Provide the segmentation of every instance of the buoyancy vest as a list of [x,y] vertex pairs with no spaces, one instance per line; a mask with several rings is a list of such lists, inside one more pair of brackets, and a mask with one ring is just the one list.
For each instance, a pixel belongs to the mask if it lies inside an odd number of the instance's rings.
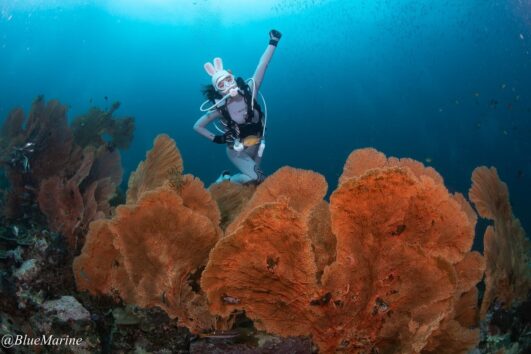
[[249,136],[253,135],[259,137],[263,134],[263,112],[255,97],[254,102],[254,107],[258,113],[258,117],[255,117],[255,113],[252,108],[252,91],[249,85],[239,76],[236,81],[240,94],[242,94],[245,103],[247,107],[247,114],[244,123],[240,124],[236,122],[232,119],[225,103],[217,108],[222,116],[220,121],[226,132],[226,141],[230,148],[232,147],[236,139],[242,140]]

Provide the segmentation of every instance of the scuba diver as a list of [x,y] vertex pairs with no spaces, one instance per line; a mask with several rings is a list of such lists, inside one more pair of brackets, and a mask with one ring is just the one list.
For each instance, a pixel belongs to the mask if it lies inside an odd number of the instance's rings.
[[[208,85],[203,89],[203,93],[207,100],[201,105],[200,110],[205,113],[194,125],[194,130],[211,141],[218,144],[226,144],[226,151],[230,160],[241,172],[231,176],[229,171],[223,171],[216,184],[226,180],[239,184],[254,183],[260,183],[265,177],[259,166],[265,146],[265,133],[267,117],[267,109],[263,95],[264,111],[258,103],[256,98],[262,83],[266,69],[281,37],[281,32],[272,29],[269,33],[270,39],[269,44],[262,56],[252,78],[244,81],[241,77],[235,78],[230,70],[224,70],[221,58],[214,58],[214,64],[208,62],[204,64],[205,71],[211,76],[212,85]],[[205,127],[216,119],[220,121],[221,129],[214,121],[214,127],[222,134],[216,135]],[[205,108],[207,104],[211,106]]]

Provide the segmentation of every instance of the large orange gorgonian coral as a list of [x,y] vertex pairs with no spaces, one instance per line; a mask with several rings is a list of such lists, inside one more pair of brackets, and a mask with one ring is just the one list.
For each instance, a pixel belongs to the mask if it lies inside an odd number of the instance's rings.
[[323,199],[328,188],[324,177],[314,172],[285,167],[266,179],[247,202],[244,198],[234,205],[241,210],[227,227],[225,237],[221,238],[220,213],[214,200],[200,181],[189,175],[182,175],[182,160],[172,140],[162,135],[131,179],[127,205],[118,207],[114,219],[93,222],[82,255],[75,260],[74,269],[78,286],[95,294],[113,294],[143,307],[158,306],[195,332],[216,326],[216,316],[227,318],[242,309],[259,329],[284,336],[310,335],[323,353],[335,352],[364,353],[375,351],[382,353],[464,353],[478,341],[476,284],[481,279],[485,266],[480,253],[470,251],[477,216],[462,195],[450,195],[438,173],[414,160],[389,158],[372,149],[357,150],[349,157],[338,187],[328,203]]
[[285,200],[280,202],[267,203],[252,210],[234,233],[221,239],[212,252],[207,267],[203,273],[200,286],[207,292],[212,311],[222,316],[228,316],[236,309],[244,309],[248,317],[254,320],[257,328],[283,335],[305,335],[310,333],[314,320],[308,304],[317,297],[316,267],[312,251],[310,240],[307,236],[307,227],[304,218],[287,204]]
[[[170,317],[178,317],[180,323],[195,332],[214,327],[216,323],[216,317],[210,314],[204,297],[195,279],[205,265],[210,251],[222,234],[219,224],[219,212],[216,205],[200,181],[190,176],[180,176],[178,187],[170,183],[171,174],[164,178],[160,171],[153,171],[157,165],[150,158],[162,156],[174,156],[164,161],[173,161],[173,166],[159,165],[166,171],[175,171],[181,168],[180,156],[177,150],[167,148],[175,145],[168,137],[158,137],[146,161],[141,163],[133,178],[136,192],[128,204],[116,208],[116,215],[110,220],[100,220],[91,224],[89,233],[81,255],[74,262],[74,272],[79,290],[88,290],[92,295],[104,294],[120,296],[125,302],[145,307],[158,306],[167,312]],[[138,178],[143,173],[152,173],[157,177],[157,181],[149,176]]]
[[245,204],[240,212],[228,226],[225,233],[229,235],[238,228],[242,220],[257,207],[270,202],[286,201],[291,208],[300,213],[302,217],[306,218],[308,223],[308,231],[318,268],[317,279],[321,276],[325,266],[331,263],[335,256],[335,238],[331,232],[330,221],[330,215],[328,205],[323,199],[328,188],[325,178],[321,175],[312,171],[308,171],[289,167],[283,167],[263,182],[255,192],[250,200]]
[[171,174],[181,175],[183,171],[183,165],[181,155],[174,141],[166,135],[162,134],[156,137],[153,148],[146,155],[146,160],[140,163],[136,171],[131,174],[129,181],[127,193],[127,204],[134,204],[145,191],[151,190],[162,185],[169,180]]
[[236,310],[244,310],[260,329],[283,335],[310,335],[324,353],[340,350],[355,353],[368,352],[372,349],[408,353],[437,349],[440,343],[455,332],[463,333],[455,341],[443,344],[455,352],[463,352],[478,340],[477,330],[466,330],[471,322],[469,305],[477,295],[472,289],[482,276],[482,260],[478,253],[470,253],[474,232],[474,219],[458,198],[451,196],[435,173],[425,173],[420,163],[410,162],[399,167],[383,166],[367,169],[368,164],[359,167],[352,161],[348,170],[361,172],[342,176],[341,184],[331,197],[330,207],[331,227],[337,241],[333,263],[325,268],[319,283],[317,258],[314,252],[333,252],[328,247],[312,247],[312,212],[323,206],[322,201],[326,189],[310,182],[315,195],[296,182],[297,189],[287,188],[291,181],[302,181],[314,172],[291,169],[277,172],[260,185],[240,216],[230,226],[231,231],[212,251],[201,281],[202,287],[207,294],[213,312],[225,316]]
[[361,149],[358,149],[352,152],[347,159],[341,176],[339,182],[341,183],[353,177],[359,177],[371,169],[376,169],[386,167],[406,167],[418,177],[422,176],[428,176],[438,183],[443,184],[443,179],[437,171],[431,167],[425,167],[421,162],[408,158],[401,158],[401,159],[394,157],[387,158],[384,154],[372,148],[365,148]]
[[292,208],[308,217],[319,201],[323,200],[327,189],[327,184],[325,178],[321,175],[315,172],[302,170],[289,167],[283,167],[274,174],[266,179],[257,189],[249,202],[245,204],[244,208],[227,228],[226,233],[229,234],[235,231],[239,225],[254,208],[268,202],[274,202],[284,198]]
[[520,223],[512,214],[507,185],[501,181],[495,168],[488,168],[483,166],[475,169],[472,175],[472,186],[469,192],[469,198],[474,203],[479,214],[483,217],[493,221],[495,225],[487,227],[484,237],[484,255],[486,259],[486,266],[485,279],[486,287],[481,309],[481,317],[485,316],[489,308],[496,299],[507,308],[515,301],[525,300],[531,288],[530,250],[530,244]]
[[212,184],[208,189],[213,198],[217,203],[221,214],[221,221],[220,225],[223,230],[228,226],[241,211],[244,206],[251,198],[255,191],[256,187],[253,185],[244,185],[232,183],[229,181],[222,181],[224,182]]

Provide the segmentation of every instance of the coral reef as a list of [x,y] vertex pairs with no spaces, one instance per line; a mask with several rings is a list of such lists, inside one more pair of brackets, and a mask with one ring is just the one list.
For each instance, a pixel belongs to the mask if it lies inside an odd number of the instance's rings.
[[148,308],[157,306],[166,311],[171,318],[178,317],[180,323],[196,332],[217,326],[216,317],[209,314],[206,301],[194,279],[206,264],[210,250],[221,236],[222,232],[218,225],[220,216],[216,205],[200,181],[190,176],[182,176],[178,178],[180,182],[178,186],[171,184],[174,173],[182,173],[182,161],[174,142],[165,135],[156,138],[153,149],[148,153],[145,161],[141,162],[129,180],[128,203],[117,208],[115,216],[111,219],[97,221],[92,223],[81,255],[75,259],[73,266],[79,290],[88,290],[94,295],[105,294],[118,296],[126,302]]
[[[168,182],[173,174],[173,179],[179,179],[183,172],[183,164],[180,152],[177,148],[174,141],[165,135],[161,135],[155,139],[154,146],[146,155],[146,159],[139,164],[135,172],[132,173],[129,179],[127,194],[127,204],[135,204],[140,198],[143,193],[161,186],[166,182]],[[176,181],[176,187],[181,181]]]
[[520,223],[512,214],[507,185],[500,180],[495,168],[479,167],[473,171],[472,178],[473,183],[469,193],[470,200],[474,203],[479,214],[483,217],[493,221],[494,225],[487,227],[484,237],[484,253],[487,265],[485,275],[486,288],[481,307],[481,317],[485,317],[489,308],[497,301],[506,309],[510,308],[513,302],[523,301],[527,299],[531,290],[531,249],[530,244]]
[[96,151],[91,147],[84,148],[81,164],[74,175],[67,179],[56,176],[46,179],[40,184],[38,199],[40,209],[47,217],[51,230],[59,232],[65,236],[71,249],[75,250],[83,244],[84,236],[90,223],[94,220],[110,216],[111,209],[109,203],[121,181],[122,171],[119,153],[115,150],[108,150],[106,146],[102,146]]
[[206,353],[213,354],[302,354],[309,354],[314,352],[312,344],[309,338],[301,337],[290,337],[286,338],[259,333],[253,334],[253,338],[256,343],[246,343],[240,337],[238,340],[219,342],[203,340],[192,342],[190,346],[190,354],[202,354]]
[[[106,143],[81,148],[68,124],[66,106],[55,100],[46,102],[41,95],[33,103],[27,119],[21,109],[14,109],[7,118],[0,132],[0,159],[2,170],[0,224],[0,322],[9,324],[2,327],[2,332],[7,329],[9,334],[25,334],[33,336],[49,335],[83,337],[84,345],[74,348],[62,348],[66,351],[93,352],[101,350],[102,338],[98,332],[100,327],[94,320],[96,309],[90,301],[82,301],[83,294],[76,292],[72,268],[72,259],[83,240],[89,224],[95,219],[111,216],[110,201],[122,179],[120,152]],[[85,316],[63,317],[72,310]]]
[[[483,262],[479,254],[470,252],[474,234],[475,221],[457,198],[449,194],[436,173],[411,160],[384,159],[392,163],[361,165],[356,164],[357,156],[368,156],[376,151],[362,151],[351,154],[339,186],[330,199],[331,228],[337,240],[335,261],[325,269],[319,285],[318,269],[310,232],[309,211],[321,204],[327,186],[318,187],[318,182],[302,183],[304,176],[312,172],[282,169],[258,187],[253,197],[240,214],[227,229],[227,235],[214,247],[200,283],[207,294],[212,312],[225,316],[236,310],[244,310],[258,328],[285,336],[310,335],[324,353],[338,349],[349,352],[365,352],[377,349],[381,352],[398,351],[405,352],[436,351],[445,338],[454,338],[453,342],[443,344],[449,351],[462,352],[479,341],[479,330],[466,330],[470,323],[459,317],[477,295],[472,289],[482,276]],[[459,333],[459,338],[448,334]],[[462,262],[473,267],[461,266]]]
[[526,300],[522,302],[514,302],[510,307],[503,308],[500,303],[495,303],[489,309],[485,316],[485,320],[481,321],[481,341],[479,346],[480,353],[531,353],[531,295]]
[[[73,137],[67,123],[66,112],[66,107],[54,99],[46,104],[41,95],[33,103],[27,121],[24,117],[22,109],[16,109],[12,111],[4,123],[2,129],[0,147],[0,158],[3,162],[10,184],[10,188],[4,213],[8,218],[13,219],[21,217],[29,205],[33,203],[40,184],[44,180],[53,176],[63,177],[68,163],[76,161],[69,159],[73,153]],[[74,163],[74,170],[79,163]]]
[[[157,137],[145,159],[131,175],[122,205],[110,207],[122,178],[119,149],[128,146],[132,138],[133,118],[115,119],[116,103],[107,112],[95,108],[67,125],[66,108],[56,101],[44,102],[42,96],[35,101],[26,123],[22,110],[12,110],[0,133],[0,154],[9,190],[2,206],[9,222],[0,226],[0,332],[66,335],[84,337],[83,347],[64,347],[65,351],[139,352],[332,353],[485,353],[501,350],[524,351],[530,347],[529,324],[529,242],[510,208],[507,189],[493,169],[477,168],[469,195],[480,215],[495,222],[485,233],[485,257],[471,250],[478,215],[463,195],[450,193],[436,170],[412,159],[388,157],[374,149],[356,149],[347,159],[336,189],[326,201],[328,185],[324,177],[315,172],[284,166],[257,186],[241,186],[225,182],[205,188],[200,180],[184,172],[183,161],[174,141],[164,134]],[[480,317],[477,286],[486,272],[486,288]]]
[[[104,142],[85,147],[74,139],[75,135],[67,124],[66,107],[55,100],[46,103],[41,95],[33,102],[29,117],[25,120],[22,109],[14,109],[5,122],[1,131],[0,152],[9,182],[9,190],[3,214],[12,222],[29,222],[28,219],[37,219],[41,212],[47,217],[50,229],[61,233],[67,240],[74,253],[81,244],[89,223],[98,218],[109,215],[111,211],[109,203],[121,181],[122,171],[119,152]],[[77,135],[91,129],[90,125],[76,128]],[[109,117],[113,112],[108,112]]]
[[256,186],[252,185],[243,185],[231,183],[230,181],[222,181],[224,182],[212,184],[208,189],[213,198],[217,204],[221,214],[221,218],[220,227],[225,231],[227,227],[234,220],[246,203],[250,200],[256,189]]

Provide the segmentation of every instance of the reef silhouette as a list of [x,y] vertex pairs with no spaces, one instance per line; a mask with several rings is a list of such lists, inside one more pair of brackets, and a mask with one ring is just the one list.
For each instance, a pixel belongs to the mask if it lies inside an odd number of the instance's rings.
[[3,163],[9,186],[3,212],[7,222],[24,225],[24,219],[35,218],[39,212],[46,216],[50,230],[62,234],[66,239],[70,249],[74,255],[83,243],[82,239],[91,221],[109,216],[111,211],[109,203],[122,179],[121,158],[116,146],[94,138],[95,134],[92,125],[79,122],[93,123],[93,116],[104,116],[107,125],[125,126],[129,129],[117,129],[122,135],[116,134],[115,140],[122,142],[122,146],[127,146],[133,137],[134,123],[133,118],[117,119],[112,118],[112,114],[119,106],[118,102],[107,112],[103,112],[96,108],[92,108],[88,115],[75,118],[72,127],[68,125],[66,113],[68,108],[55,99],[46,103],[43,96],[39,96],[33,103],[27,119],[24,118],[23,110],[19,108],[12,111],[4,122],[0,135],[0,159]]

